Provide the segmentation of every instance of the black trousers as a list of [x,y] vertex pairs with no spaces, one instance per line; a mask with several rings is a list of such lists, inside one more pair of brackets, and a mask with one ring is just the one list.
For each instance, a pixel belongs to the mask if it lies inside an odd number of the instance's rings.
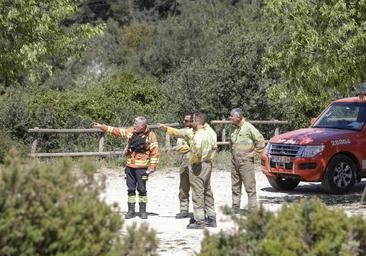
[[139,194],[139,197],[146,197],[147,193],[146,187],[146,183],[148,176],[146,173],[147,169],[148,168],[136,168],[126,167],[125,171],[126,177],[126,181],[128,190],[128,196],[135,196],[136,194],[136,188]]

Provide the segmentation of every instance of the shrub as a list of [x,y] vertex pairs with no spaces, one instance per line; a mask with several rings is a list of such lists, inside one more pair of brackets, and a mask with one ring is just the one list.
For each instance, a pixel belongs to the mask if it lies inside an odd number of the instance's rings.
[[[100,255],[116,256],[121,255],[142,255],[154,255],[157,245],[155,238],[155,232],[144,227],[134,228],[126,235],[121,237],[120,233],[123,221],[116,210],[116,206],[109,206],[99,198],[104,185],[104,178],[94,175],[95,167],[87,162],[80,164],[80,168],[73,168],[70,161],[66,160],[50,164],[43,164],[36,161],[27,161],[14,157],[14,151],[6,159],[4,167],[0,167],[0,255],[75,255],[79,256]],[[135,247],[125,245],[125,241],[130,241]],[[135,241],[137,236],[144,244]]]
[[[118,73],[111,78],[98,84],[91,85],[87,88],[78,88],[74,90],[62,91],[52,91],[45,89],[33,93],[29,105],[29,116],[34,126],[45,128],[92,128],[92,121],[120,127],[131,125],[134,117],[139,115],[143,115],[147,117],[150,124],[162,117],[166,102],[159,83],[151,79],[140,79],[129,73]],[[63,138],[53,135],[47,135],[46,140],[42,139],[42,142],[47,141],[39,145],[40,150],[45,151],[60,150],[64,151],[85,150],[93,150],[91,145],[97,146],[96,137],[92,141],[89,136],[74,138],[68,135]],[[124,140],[113,140],[107,139],[106,151],[114,147],[122,148]],[[79,146],[74,145],[76,140]],[[113,145],[108,145],[112,142]]]
[[113,256],[137,256],[146,255],[153,256],[157,255],[156,251],[158,244],[156,238],[155,232],[153,230],[149,229],[147,225],[143,223],[139,227],[135,223],[127,228],[127,234],[120,244],[115,248],[115,252],[110,255]]
[[257,211],[253,211],[245,217],[233,218],[238,226],[237,230],[231,233],[222,232],[218,234],[211,235],[207,232],[202,243],[202,249],[199,255],[209,256],[210,255],[328,255],[365,255],[366,251],[366,221],[360,216],[353,216],[349,217],[342,211],[329,208],[317,199],[310,200],[303,200],[296,204],[292,205],[286,205],[276,214],[271,213],[261,208]]
[[11,148],[15,148],[22,153],[25,153],[27,149],[26,148],[23,144],[12,139],[12,137],[6,132],[0,130],[0,164],[3,164],[7,153]]

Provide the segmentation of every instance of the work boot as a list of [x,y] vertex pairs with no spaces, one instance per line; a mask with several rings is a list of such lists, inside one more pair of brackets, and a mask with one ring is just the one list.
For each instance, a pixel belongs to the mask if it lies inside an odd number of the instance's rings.
[[217,227],[217,225],[216,218],[214,217],[207,217],[205,220],[205,226],[208,227],[215,227],[213,228]]
[[191,224],[191,220],[190,222],[187,226],[187,229],[204,229],[205,227],[205,222],[203,221],[195,221],[192,223]]
[[139,203],[139,207],[140,217],[142,219],[147,219],[146,204],[147,203]]
[[195,220],[192,216],[189,221],[189,224],[191,224],[195,223]]
[[189,217],[188,212],[189,211],[181,210],[180,213],[176,214],[175,218],[178,219],[188,218]]
[[135,203],[128,203],[128,211],[125,216],[125,219],[130,219],[134,217],[135,217]]

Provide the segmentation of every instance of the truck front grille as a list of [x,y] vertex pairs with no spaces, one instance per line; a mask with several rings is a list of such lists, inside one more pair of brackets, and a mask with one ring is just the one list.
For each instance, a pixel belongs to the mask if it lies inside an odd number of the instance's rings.
[[270,153],[272,155],[287,156],[292,157],[296,157],[302,147],[302,146],[297,145],[285,144],[271,144]]

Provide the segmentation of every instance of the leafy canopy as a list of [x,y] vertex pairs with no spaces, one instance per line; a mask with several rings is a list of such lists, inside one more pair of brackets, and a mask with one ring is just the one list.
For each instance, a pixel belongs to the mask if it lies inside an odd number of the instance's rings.
[[269,92],[269,96],[280,102],[293,101],[294,112],[300,112],[294,117],[304,125],[306,115],[315,115],[328,103],[331,98],[340,97],[350,94],[355,84],[366,80],[366,73],[364,67],[366,59],[366,2],[354,0],[335,0],[321,1],[299,0],[295,1],[285,0],[268,0],[265,9],[267,17],[272,25],[273,37],[278,39],[268,49],[265,72],[279,72],[281,78]]
[[85,24],[66,27],[62,25],[66,18],[71,17],[78,9],[79,0],[60,0],[56,1],[50,0],[0,0],[0,86],[9,87],[24,82],[23,80],[38,81],[44,73],[51,73],[53,65],[51,59],[56,59],[58,64],[67,60],[69,56],[76,55],[86,47],[87,40],[102,33],[103,26],[98,26],[94,27]]

